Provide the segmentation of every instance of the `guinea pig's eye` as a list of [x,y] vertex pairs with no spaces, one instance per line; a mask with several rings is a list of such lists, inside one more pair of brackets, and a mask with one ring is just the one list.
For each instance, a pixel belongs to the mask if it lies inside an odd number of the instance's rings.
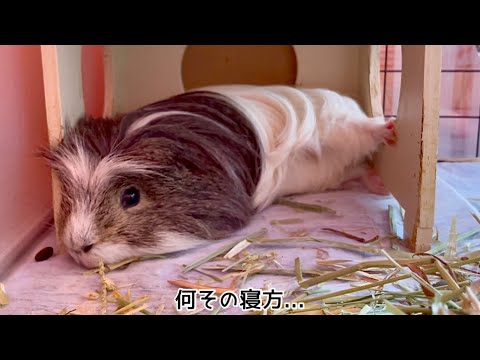
[[137,188],[133,187],[128,187],[123,193],[121,197],[121,204],[124,209],[130,208],[135,206],[139,204],[140,198],[140,192]]

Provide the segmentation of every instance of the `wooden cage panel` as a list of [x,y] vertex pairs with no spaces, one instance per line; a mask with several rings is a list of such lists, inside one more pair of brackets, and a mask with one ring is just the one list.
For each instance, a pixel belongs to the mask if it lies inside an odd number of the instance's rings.
[[41,45],[44,78],[45,98],[50,141],[53,145],[62,138],[65,125],[76,121],[85,112],[83,95],[82,80],[82,73],[81,56],[82,46],[78,45]]
[[186,91],[211,85],[235,84],[254,85],[268,85],[273,84],[294,85],[297,78],[297,58],[294,47],[290,45],[202,45],[190,45],[185,48],[182,60],[182,81]]
[[434,221],[436,174],[440,86],[441,70],[441,46],[402,46],[402,57],[403,65],[400,98],[397,121],[398,144],[393,147],[386,147],[378,154],[376,165],[380,175],[392,193],[405,210],[404,236],[410,243],[409,247],[416,252],[428,251],[431,247]]
[[185,50],[185,45],[116,45],[105,47],[105,92],[104,115],[108,116],[133,110],[139,107],[166,97],[178,94],[184,91],[181,75],[182,57]]
[[[254,46],[219,46],[223,51],[213,50],[210,45],[201,46],[212,57],[212,64],[206,64],[206,59],[198,54],[202,49],[197,47],[193,51],[183,45],[141,46],[114,45],[105,47],[105,115],[127,112],[156,100],[177,94],[185,91],[187,81],[181,77],[185,75],[195,78],[190,83],[197,83],[206,86],[205,79],[211,77],[210,85],[229,84],[239,79],[238,75],[231,72],[239,71],[246,74],[246,80],[241,83],[265,85],[270,81],[279,81],[287,84],[291,82],[300,87],[316,87],[327,88],[354,97],[370,114],[372,107],[376,109],[381,105],[380,94],[375,96],[364,86],[371,83],[370,74],[380,73],[379,61],[371,61],[377,52],[378,46],[360,45],[343,46],[337,45],[292,45],[296,59],[294,64],[288,47],[271,46],[266,49]],[[251,77],[267,67],[269,62],[279,56],[285,64],[271,67],[254,81]],[[184,56],[188,51],[194,52],[198,60],[198,64],[187,64],[187,69],[183,68]],[[289,72],[291,67],[295,67],[296,78],[293,83]],[[249,56],[254,58],[262,57],[264,61],[251,62]],[[202,73],[195,77],[195,72],[208,72],[207,77]],[[224,51],[223,60],[221,55]]]
[[[47,121],[48,125],[49,141],[51,145],[57,144],[62,138],[66,124],[72,124],[80,118],[85,113],[82,84],[82,78],[81,53],[82,47],[78,45],[42,45],[41,48]],[[60,197],[59,183],[53,172],[52,175],[53,206],[54,216],[56,220],[59,209]],[[60,252],[63,248],[63,244],[58,240]]]
[[[386,185],[406,211],[404,235],[413,250],[422,252],[430,247],[434,221],[435,182],[438,134],[438,115],[441,57],[441,46],[403,46],[403,62],[402,85],[397,125],[399,138],[396,147],[385,147],[376,158],[376,166]],[[105,91],[104,116],[130,111],[147,104],[185,91],[185,80],[181,77],[190,72],[195,81],[208,81],[209,77],[195,77],[195,71],[213,71],[211,86],[220,84],[224,75],[227,83],[235,69],[249,73],[248,64],[241,62],[248,58],[248,51],[229,46],[225,47],[226,57],[239,56],[235,61],[222,63],[218,50],[210,49],[218,64],[224,64],[218,69],[204,60],[188,64],[182,69],[186,45],[135,46],[116,45],[105,47]],[[264,84],[272,79],[279,79],[283,84],[292,82],[289,66],[295,66],[295,86],[327,88],[351,96],[357,100],[369,116],[382,116],[380,81],[380,50],[378,45],[318,46],[294,45],[295,63],[287,52],[291,50],[271,47],[273,58],[284,52],[285,64],[275,67],[280,73],[268,73],[258,79],[259,84]],[[47,46],[42,46],[42,51],[49,132],[52,145],[61,139],[63,128],[84,113],[82,86],[81,46]],[[255,82],[249,77],[247,83]],[[270,55],[262,54],[267,60]]]

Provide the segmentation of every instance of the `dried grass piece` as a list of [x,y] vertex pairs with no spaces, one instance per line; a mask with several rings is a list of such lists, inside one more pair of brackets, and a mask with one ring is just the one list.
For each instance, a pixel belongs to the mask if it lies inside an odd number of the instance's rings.
[[109,278],[105,276],[105,278],[104,279],[107,291],[108,292],[112,292],[118,289],[115,283]]
[[[431,285],[431,284],[428,278],[424,272],[421,268],[413,264],[408,264],[410,265],[407,265],[411,271],[412,271],[419,276],[425,281],[429,284]],[[421,286],[422,290],[427,297],[432,298],[436,295],[428,288],[421,284]]]
[[[333,272],[328,273],[324,275],[307,280],[303,281],[300,285],[304,288],[310,287],[326,281],[333,280],[341,276],[344,276],[362,270],[370,268],[386,268],[397,267],[389,261],[377,260],[379,261],[369,261],[361,263]],[[433,259],[429,258],[423,259],[399,260],[400,264],[406,265],[409,264],[429,264],[433,263]]]
[[441,262],[436,259],[435,260],[435,264],[439,272],[442,277],[447,283],[450,289],[453,290],[458,290],[460,287],[454,279],[450,274],[445,268]]
[[432,239],[434,243],[439,241],[439,231],[437,226],[436,225],[433,233],[432,238]]
[[[240,277],[241,279],[242,277],[242,282],[241,287],[243,288],[245,285],[246,281],[248,277],[252,272],[252,264],[248,264],[246,269]],[[265,266],[261,267],[264,268]]]
[[480,280],[477,280],[472,283],[471,284],[470,286],[475,295],[478,295],[480,292]]
[[[444,265],[448,270],[448,271],[452,277],[455,281],[458,281],[455,273],[451,267],[450,267],[449,263],[445,261],[438,257],[438,256],[426,253],[419,253],[415,255],[430,256],[432,257]],[[461,270],[465,270],[467,269],[463,269]]]
[[390,283],[392,283],[409,278],[410,274],[406,275],[403,275],[380,281],[355,287],[334,292],[316,297],[308,298],[304,300],[305,303],[318,301],[336,297],[353,293],[373,288]]
[[456,257],[457,251],[457,247],[458,235],[456,231],[456,227],[457,219],[454,215],[451,221],[451,222],[449,234],[449,238],[447,243],[447,247],[445,253],[445,258],[448,259],[452,259]]
[[358,271],[357,274],[359,277],[365,280],[370,281],[379,281],[384,279],[382,276],[371,274],[367,272],[362,271]]
[[[412,271],[411,276],[414,280],[416,280],[420,285],[424,285],[422,286],[422,290],[424,286],[427,290],[428,289],[437,295],[442,295],[428,282],[428,278],[426,282],[421,276]],[[407,271],[395,260],[385,251],[382,248],[382,253],[383,253],[385,257],[391,261],[399,271],[405,274],[408,274],[408,271]]]
[[237,255],[238,254],[252,244],[251,242],[246,239],[236,245],[226,254],[224,256],[225,259],[230,259]]
[[220,306],[218,306],[218,307],[211,311],[210,314],[211,315],[217,315],[224,309]]
[[[339,248],[351,251],[357,252],[377,255],[381,253],[380,249],[375,247],[364,245],[359,246],[335,241],[316,238],[310,237],[293,237],[291,238],[263,239],[257,239],[252,242],[259,243],[281,243],[285,242],[308,241],[313,241],[321,243],[331,247]],[[409,252],[390,250],[389,251],[391,254],[397,257],[402,257],[409,258],[414,254]]]
[[388,205],[389,222],[390,228],[390,232],[393,236],[398,237],[398,233],[396,228],[396,224],[394,220],[395,214],[395,209],[392,205]]
[[405,315],[407,314],[398,307],[392,303],[387,300],[383,300],[383,302],[387,308],[385,309],[394,315]]
[[[254,269],[251,273],[254,274],[276,275],[281,276],[296,276],[295,270],[287,269],[268,269],[263,267],[265,266],[259,265],[262,267]],[[233,277],[238,277],[244,274],[245,269],[237,266],[234,267],[229,270],[237,271],[226,275],[226,276],[222,277],[222,281],[228,278]],[[315,276],[319,276],[322,272],[315,269],[302,269],[303,275]],[[221,270],[224,269],[220,266],[211,266],[207,269],[214,270]]]
[[278,260],[273,259],[273,262],[278,268],[285,269],[285,267],[277,261]]
[[[130,303],[124,302],[127,303],[120,308],[115,311],[114,314],[122,314],[140,305],[143,305],[146,301],[150,300],[151,297],[147,295],[144,296]],[[119,293],[118,292],[116,296],[114,292],[114,296],[118,297]],[[121,295],[116,299],[122,299]],[[142,309],[138,311],[141,311],[146,309]]]
[[267,233],[267,229],[264,228],[257,232],[223,247],[211,254],[203,258],[184,268],[183,271],[184,273],[188,272],[210,260],[211,260],[228,252],[238,244],[245,240],[252,241],[258,239],[262,237]]
[[300,259],[297,257],[295,260],[295,269],[297,281],[299,284],[303,281],[303,277],[301,269]]
[[9,304],[9,300],[6,293],[5,287],[3,283],[0,283],[0,306],[5,306]]
[[299,229],[301,230],[292,231],[288,232],[288,235],[292,237],[301,237],[308,236],[310,234],[310,230],[306,229]]
[[352,262],[352,260],[344,259],[338,259],[336,260],[331,259],[327,260],[317,260],[317,263],[320,265],[332,265],[343,264],[348,262]]
[[232,288],[228,288],[212,287],[204,285],[194,284],[181,280],[168,280],[168,282],[174,285],[178,286],[182,288],[186,288],[202,290],[214,290],[217,294],[221,294],[228,291],[233,291],[236,289]]
[[[465,241],[470,239],[474,236],[480,233],[480,228],[478,229],[474,229],[469,231],[462,234],[457,237],[457,247],[461,244],[462,246]],[[447,243],[445,242],[437,242],[439,243],[434,243],[431,250],[427,251],[428,254],[437,255],[438,255],[444,252],[447,248]]]
[[427,307],[419,306],[407,306],[398,304],[397,307],[398,308],[402,311],[408,315],[409,314],[422,314],[429,315],[432,313],[432,309]]
[[478,214],[474,213],[472,213],[472,215],[476,221],[480,224],[480,218]]
[[321,309],[317,309],[319,310],[309,310],[301,312],[296,313],[292,312],[292,315],[326,315],[325,311]]
[[145,304],[137,308],[132,309],[124,313],[123,315],[132,315],[142,311],[145,311],[148,307],[149,306]]
[[[407,279],[411,277],[411,273],[387,279],[373,283],[354,287],[349,289],[346,289],[326,294],[326,295],[319,296],[305,299],[303,302],[308,303],[338,297],[340,296],[374,288],[390,283],[395,283],[402,280]],[[467,264],[476,262],[480,261],[479,257],[471,259],[457,262],[450,265],[453,268],[459,267]],[[430,274],[435,273],[436,269],[432,268],[432,269],[425,270],[425,273]]]
[[325,315],[343,315],[347,313],[358,313],[362,310],[361,309],[355,306],[348,306],[346,307],[342,307],[335,309],[329,310],[331,309],[323,309]]
[[220,278],[212,274],[210,274],[204,271],[197,268],[192,270],[196,272],[197,272],[210,278],[214,281],[216,282],[220,282],[224,281]]
[[364,243],[369,243],[375,241],[379,239],[379,237],[378,235],[374,237],[371,239],[365,239],[346,232],[339,230],[331,228],[322,228],[322,230],[323,230],[335,233],[336,234],[341,235],[354,240]]
[[[117,263],[106,265],[104,263],[104,272],[107,273],[121,268],[125,268],[132,263],[136,262],[152,260],[157,259],[161,259],[167,257],[164,255],[150,255],[152,256],[137,257],[131,258]],[[99,273],[99,268],[96,268],[83,272],[83,275],[92,275],[96,273]]]
[[311,212],[320,213],[336,214],[336,211],[324,206],[313,204],[303,203],[282,198],[275,201],[274,204],[287,206],[292,208]]
[[[120,307],[115,311],[122,311],[122,312],[131,308],[139,305],[142,304],[150,298],[151,297],[147,295],[140,298],[132,302],[128,301],[124,298],[120,292],[114,290],[113,294],[112,294],[116,302]],[[152,315],[154,314],[145,309],[143,309],[139,311],[146,315]]]
[[155,313],[155,315],[161,315],[163,312],[165,308],[165,304],[160,304],[158,308]]
[[304,220],[300,218],[291,218],[289,219],[273,220],[269,223],[272,225],[288,225],[302,223],[304,222]]
[[222,268],[222,272],[225,272],[231,269],[244,262],[248,261],[249,257],[250,259],[252,255],[248,255],[246,256],[241,258],[223,269]]
[[70,315],[75,311],[77,310],[75,309],[71,310],[67,310],[67,307],[65,307],[57,314],[60,315]]
[[460,287],[456,290],[445,293],[440,297],[440,301],[443,303],[447,302],[451,300],[457,299],[459,297],[465,292],[466,288],[467,287]]
[[103,261],[101,261],[99,265],[99,274],[101,278],[102,286],[101,300],[102,304],[101,314],[104,315],[107,313],[107,282],[105,276],[105,269]]
[[480,315],[480,302],[470,287],[467,287],[465,292],[464,297],[462,304],[464,309],[468,314],[473,315]]
[[446,304],[441,301],[441,296],[435,296],[434,300],[431,307],[433,316],[434,315],[449,315],[448,306],[447,308]]

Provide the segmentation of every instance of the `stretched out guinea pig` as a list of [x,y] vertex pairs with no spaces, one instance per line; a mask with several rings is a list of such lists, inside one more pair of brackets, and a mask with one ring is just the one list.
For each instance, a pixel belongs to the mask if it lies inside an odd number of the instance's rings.
[[192,91],[151,104],[116,119],[97,119],[83,118],[67,131],[60,144],[47,152],[46,156],[61,183],[61,202],[58,222],[58,233],[72,257],[86,267],[96,267],[101,259],[108,264],[136,256],[174,252],[198,246],[208,240],[226,237],[247,224],[254,213],[267,207],[278,197],[290,194],[320,191],[337,188],[350,179],[362,178],[371,191],[384,194],[386,190],[364,162],[384,143],[393,144],[395,140],[394,119],[368,118],[354,100],[325,89],[299,89],[283,86],[219,86]]

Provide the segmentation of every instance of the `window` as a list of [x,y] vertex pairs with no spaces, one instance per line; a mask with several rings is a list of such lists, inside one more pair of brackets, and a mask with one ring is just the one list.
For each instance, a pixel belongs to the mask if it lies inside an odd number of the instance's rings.
[[[439,131],[439,159],[480,157],[480,47],[473,45],[444,45],[443,52]],[[401,45],[381,45],[381,75],[383,108],[386,116],[393,116],[397,114],[400,91],[402,63],[401,54]]]

